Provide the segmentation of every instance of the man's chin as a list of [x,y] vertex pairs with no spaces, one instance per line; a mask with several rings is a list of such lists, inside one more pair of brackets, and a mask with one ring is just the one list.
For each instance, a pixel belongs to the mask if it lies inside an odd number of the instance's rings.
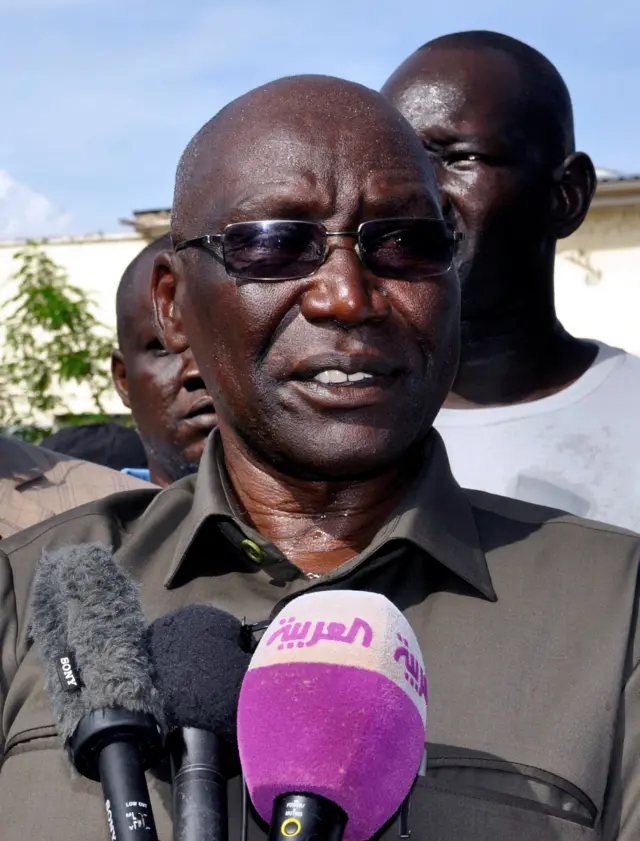
[[398,435],[398,430],[378,428],[372,429],[346,429],[340,424],[335,430],[326,429],[323,433],[311,433],[302,439],[290,437],[287,441],[275,442],[265,450],[263,441],[253,456],[283,474],[303,481],[333,482],[340,483],[361,481],[385,474],[400,467],[407,458],[413,458],[411,450],[427,436],[416,431],[402,435]]

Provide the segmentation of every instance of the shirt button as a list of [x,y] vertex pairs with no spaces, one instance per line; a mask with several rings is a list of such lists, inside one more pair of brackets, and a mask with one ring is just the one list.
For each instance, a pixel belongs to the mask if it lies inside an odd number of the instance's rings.
[[257,543],[249,539],[246,539],[241,542],[241,548],[248,559],[257,564],[261,564],[264,559],[264,555],[263,551]]

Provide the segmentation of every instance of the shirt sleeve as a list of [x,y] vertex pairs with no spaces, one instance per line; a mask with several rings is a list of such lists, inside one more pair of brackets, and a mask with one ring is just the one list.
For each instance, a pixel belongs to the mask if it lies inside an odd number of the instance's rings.
[[17,659],[16,652],[18,632],[18,623],[12,569],[8,558],[4,552],[0,551],[0,769],[3,759],[8,727],[5,717],[5,706],[8,689],[17,669]]
[[632,625],[634,630],[629,648],[628,658],[630,670],[620,699],[602,818],[602,841],[637,841],[640,837],[640,612],[638,604],[640,586],[636,590],[635,616]]

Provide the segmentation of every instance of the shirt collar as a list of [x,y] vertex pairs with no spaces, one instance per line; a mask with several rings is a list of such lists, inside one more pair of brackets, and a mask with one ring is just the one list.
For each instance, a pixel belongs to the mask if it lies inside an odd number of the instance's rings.
[[373,541],[404,540],[412,543],[430,555],[490,600],[498,601],[481,544],[473,509],[466,492],[458,485],[452,474],[444,444],[438,432],[433,428],[429,435],[423,468],[407,494],[398,507],[394,518],[379,533]]
[[[225,483],[222,475],[225,470],[222,444],[218,429],[214,428],[207,440],[195,482],[192,504],[181,526],[181,532],[173,556],[172,562],[165,581],[165,586],[169,586],[182,565],[189,550],[204,523],[210,518],[220,520],[235,521],[234,515],[224,487]],[[191,476],[176,483],[161,493],[157,499],[186,483],[192,484],[195,478]]]
[[[466,494],[453,479],[444,445],[439,434],[433,428],[427,439],[424,464],[418,476],[388,521],[380,530],[363,554],[368,557],[390,541],[406,541],[413,544],[438,561],[492,602],[497,599],[478,533],[472,507]],[[242,530],[256,536],[254,530],[238,522],[227,490],[229,481],[226,472],[220,435],[216,428],[208,439],[195,483],[192,505],[183,523],[165,583],[168,587],[182,565],[189,550],[203,525],[209,518],[235,523]]]

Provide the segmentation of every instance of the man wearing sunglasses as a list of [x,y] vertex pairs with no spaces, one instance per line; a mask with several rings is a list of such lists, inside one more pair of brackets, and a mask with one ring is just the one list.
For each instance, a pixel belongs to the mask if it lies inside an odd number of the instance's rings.
[[[1,841],[85,841],[98,836],[104,821],[99,785],[71,776],[58,747],[37,653],[29,642],[29,581],[41,551],[94,539],[114,546],[119,564],[139,581],[146,615],[152,619],[188,602],[211,603],[253,623],[264,621],[298,594],[320,588],[380,591],[406,612],[426,658],[430,687],[428,769],[413,791],[410,826],[416,841],[555,841],[636,839],[640,830],[640,691],[636,592],[640,547],[637,536],[515,501],[461,490],[450,473],[442,441],[430,427],[454,379],[458,353],[459,287],[451,266],[459,235],[445,222],[431,164],[409,124],[380,95],[352,83],[314,76],[280,80],[245,95],[222,110],[188,145],[178,168],[172,223],[174,249],[156,257],[152,296],[161,344],[174,354],[192,350],[217,410],[219,426],[209,439],[197,476],[183,479],[164,490],[117,496],[7,541],[0,548],[0,649],[4,764],[0,773]],[[160,838],[171,837],[168,785],[153,773],[149,781]],[[237,777],[229,784],[230,840],[240,838],[242,788]],[[264,839],[264,828],[249,818],[249,838]],[[399,837],[395,819],[380,835],[386,841]]]
[[435,39],[409,57],[389,79],[382,90],[416,128],[434,167],[457,224],[467,237],[457,255],[462,289],[462,334],[460,366],[453,389],[435,424],[444,437],[455,476],[463,486],[511,496],[640,531],[640,452],[636,438],[640,411],[640,359],[602,343],[574,338],[559,324],[554,307],[554,260],[557,240],[573,233],[583,221],[595,189],[595,171],[589,158],[575,148],[572,107],[568,91],[556,68],[537,51],[509,37],[490,32],[464,32]]

